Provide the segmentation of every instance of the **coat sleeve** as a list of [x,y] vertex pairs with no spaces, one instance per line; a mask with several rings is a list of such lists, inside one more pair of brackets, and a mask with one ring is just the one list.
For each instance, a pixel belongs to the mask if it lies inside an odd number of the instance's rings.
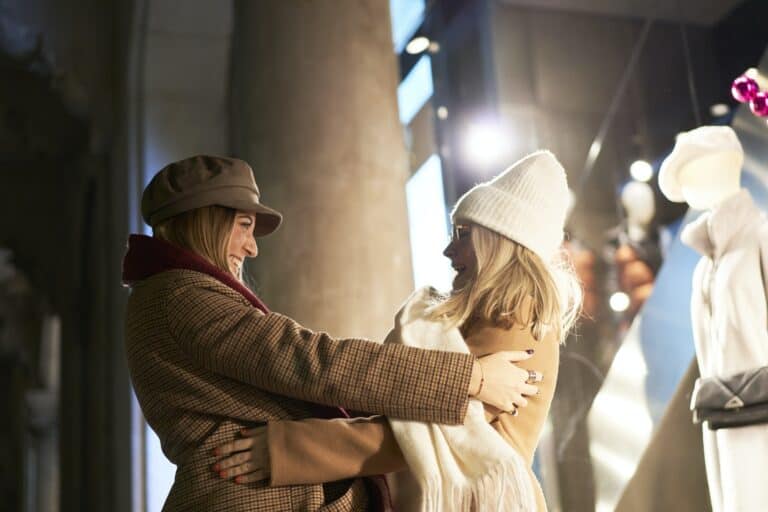
[[269,422],[267,433],[272,486],[311,484],[382,474],[403,470],[407,467],[398,445],[386,419],[380,416],[368,418],[338,419],[329,420],[311,419],[296,421]]
[[189,284],[182,284],[169,293],[165,307],[169,331],[180,346],[196,363],[209,371],[241,381],[263,390],[306,401],[349,408],[404,419],[451,424],[461,424],[466,413],[473,358],[466,354],[415,349],[399,345],[384,345],[361,339],[335,339],[327,334],[306,329],[290,318],[276,313],[265,314],[240,300],[236,292],[216,282],[196,280]]
[[[324,420],[318,419],[269,422],[268,439],[272,485],[293,485],[323,483],[335,480],[393,472],[407,467],[388,421],[381,417],[346,420]],[[517,332],[494,328],[485,328],[469,337],[468,342],[483,346],[478,355],[505,350],[524,350],[533,344],[537,349],[534,356],[517,364],[525,369],[534,369],[544,373],[546,379],[539,384],[540,394],[529,398],[529,405],[521,409],[516,417],[485,404],[487,422],[530,464],[553,396],[558,373],[559,343],[551,336],[535,343],[528,335],[520,336]]]

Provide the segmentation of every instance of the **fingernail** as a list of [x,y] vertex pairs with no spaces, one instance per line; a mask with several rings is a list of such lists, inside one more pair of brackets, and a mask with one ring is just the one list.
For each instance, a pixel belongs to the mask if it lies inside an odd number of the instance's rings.
[[234,483],[241,483],[242,479],[242,478],[238,476],[239,477],[235,477],[234,481],[236,482]]
[[220,464],[216,463],[213,467],[215,471],[220,471],[221,469]]
[[534,354],[534,349],[529,349],[525,350],[526,353],[530,355]]
[[220,477],[222,478],[226,478],[226,472],[224,471],[220,471],[219,474]]

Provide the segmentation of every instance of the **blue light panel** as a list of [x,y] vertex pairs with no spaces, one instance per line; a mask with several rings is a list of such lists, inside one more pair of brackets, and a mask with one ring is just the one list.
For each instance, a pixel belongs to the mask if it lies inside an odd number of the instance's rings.
[[425,0],[390,0],[390,11],[393,43],[396,53],[401,53],[422,22],[425,10]]
[[432,76],[431,59],[428,55],[423,55],[410,72],[400,84],[397,91],[399,115],[401,123],[405,125],[409,124],[413,118],[431,97],[434,91]]

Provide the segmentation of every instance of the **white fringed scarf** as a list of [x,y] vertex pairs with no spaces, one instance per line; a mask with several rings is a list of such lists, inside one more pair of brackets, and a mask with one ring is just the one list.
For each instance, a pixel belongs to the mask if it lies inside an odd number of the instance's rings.
[[[480,511],[528,512],[536,510],[536,502],[532,483],[523,457],[502,438],[486,421],[482,402],[471,399],[464,425],[451,426],[411,421],[389,420],[395,436],[410,470],[410,477],[418,484],[407,486],[420,489],[419,496],[406,496],[398,500],[405,510],[420,510],[425,512]],[[443,323],[426,319],[425,313],[434,290],[430,288],[423,288],[414,292],[395,317],[395,327],[384,343],[399,343],[420,348],[470,353],[458,329],[447,329]]]

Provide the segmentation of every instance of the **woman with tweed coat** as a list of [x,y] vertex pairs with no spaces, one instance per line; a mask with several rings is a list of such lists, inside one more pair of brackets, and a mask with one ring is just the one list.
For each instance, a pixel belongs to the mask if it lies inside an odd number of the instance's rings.
[[240,429],[271,421],[342,417],[347,414],[340,406],[404,419],[452,424],[462,423],[470,395],[508,411],[523,403],[522,393],[533,392],[524,382],[528,375],[510,362],[528,358],[525,353],[508,352],[479,359],[466,354],[422,350],[355,339],[335,339],[322,332],[311,332],[287,317],[270,311],[239,279],[244,258],[257,256],[256,237],[275,231],[281,220],[280,214],[261,204],[250,166],[241,160],[200,155],[167,165],[148,184],[142,198],[142,216],[153,229],[154,237],[131,235],[123,267],[123,281],[133,289],[126,310],[126,350],[132,381],[145,417],[160,438],[165,455],[177,466],[176,478],[165,505],[166,511],[311,510],[337,511],[370,510],[383,507],[380,479],[352,478],[331,483],[277,487],[257,482],[243,486],[211,475],[213,448],[231,439]]
[[[559,359],[559,344],[574,321],[580,308],[580,290],[571,270],[557,263],[557,250],[562,241],[567,189],[564,171],[551,152],[537,152],[520,161],[490,182],[477,186],[460,199],[452,214],[454,228],[452,240],[444,252],[457,272],[451,295],[432,306],[431,317],[458,326],[470,351],[478,357],[503,350],[522,350],[534,346],[536,354],[530,359],[519,364],[538,382],[538,392],[527,399],[529,405],[519,414],[485,405],[486,419],[498,434],[523,457],[533,490],[537,512],[546,512],[544,496],[531,468],[534,452],[554,395]],[[244,483],[269,478],[272,486],[323,482],[407,469],[406,460],[387,418],[374,417],[363,419],[278,421],[246,431],[242,438],[221,446],[220,453],[227,456],[215,465],[221,477]],[[463,510],[461,506],[451,503],[449,510]],[[408,489],[397,489],[407,499]],[[532,510],[532,504],[520,510]]]

